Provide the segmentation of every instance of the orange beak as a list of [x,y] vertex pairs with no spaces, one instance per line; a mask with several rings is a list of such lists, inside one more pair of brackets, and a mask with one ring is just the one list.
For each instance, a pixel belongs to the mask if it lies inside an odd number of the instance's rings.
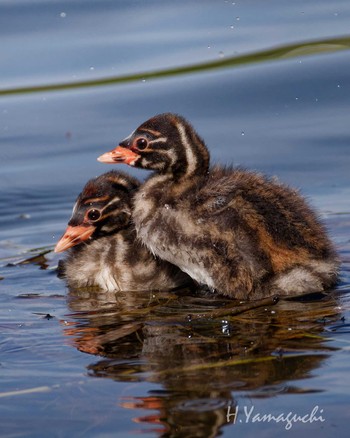
[[97,160],[103,163],[113,164],[114,163],[124,163],[133,166],[135,162],[140,156],[131,150],[127,148],[121,147],[123,146],[119,146],[117,147],[111,151],[104,154],[97,158]]
[[54,252],[58,253],[66,250],[88,239],[92,235],[95,230],[95,226],[84,226],[68,226],[65,232],[56,245]]

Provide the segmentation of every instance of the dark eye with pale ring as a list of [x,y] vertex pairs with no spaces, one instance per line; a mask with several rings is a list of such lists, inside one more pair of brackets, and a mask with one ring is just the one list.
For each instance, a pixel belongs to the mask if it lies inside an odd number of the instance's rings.
[[136,145],[137,149],[142,150],[143,150],[148,146],[148,142],[146,138],[142,137],[136,140]]
[[95,209],[92,209],[87,212],[87,218],[91,221],[97,221],[101,216],[101,212],[99,210]]

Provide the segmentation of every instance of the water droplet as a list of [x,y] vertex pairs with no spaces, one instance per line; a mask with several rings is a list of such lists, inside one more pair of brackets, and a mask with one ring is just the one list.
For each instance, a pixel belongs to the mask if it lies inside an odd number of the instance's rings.
[[244,136],[245,134],[245,132],[243,131],[241,131],[241,136]]
[[88,69],[90,69],[90,71],[94,71],[96,69],[92,66]]
[[211,46],[209,45],[206,47],[209,49],[211,49]]
[[219,57],[222,58],[225,56],[223,51],[220,51],[219,53]]
[[230,29],[234,30],[232,29],[234,29],[234,25],[230,25]]
[[142,79],[142,81],[140,82],[145,83],[146,81],[146,79]]
[[340,88],[342,86],[339,84],[338,83],[337,88]]
[[240,21],[240,17],[238,17],[240,16],[236,17],[236,21]]
[[60,15],[61,18],[66,18],[67,14],[65,12],[61,12]]
[[295,97],[295,100],[299,100],[299,97]]
[[339,14],[340,13],[336,12],[335,11],[334,16],[338,16]]
[[223,335],[229,336],[230,334],[230,325],[228,321],[224,320],[222,322],[222,326],[221,330]]
[[25,219],[26,220],[31,218],[31,215],[27,213],[23,213],[19,215],[20,220],[21,219]]
[[226,204],[227,200],[228,199],[224,196],[220,196],[216,197],[216,198],[213,203],[213,207],[215,208],[217,207],[221,207]]

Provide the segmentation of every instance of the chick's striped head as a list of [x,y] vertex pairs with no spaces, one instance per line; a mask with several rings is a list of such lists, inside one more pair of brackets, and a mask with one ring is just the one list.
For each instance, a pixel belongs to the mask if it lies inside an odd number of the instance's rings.
[[156,116],[148,120],[141,125],[119,144],[117,148],[100,156],[98,160],[105,163],[122,163],[141,168],[154,170],[160,173],[165,173],[170,172],[177,175],[184,174],[192,174],[195,170],[206,171],[209,165],[209,153],[203,141],[198,135],[191,125],[181,116],[170,113],[165,113]]
[[95,239],[106,235],[113,234],[124,228],[129,227],[132,210],[132,199],[134,191],[139,187],[139,182],[133,178],[120,172],[111,171],[88,181],[83,190],[79,195],[73,208],[72,215],[68,223],[67,229],[55,247],[55,252],[61,252],[78,244],[89,239]]

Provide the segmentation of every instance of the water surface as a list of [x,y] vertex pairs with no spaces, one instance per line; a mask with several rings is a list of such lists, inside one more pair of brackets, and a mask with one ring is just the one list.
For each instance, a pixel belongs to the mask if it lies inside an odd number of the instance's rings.
[[[247,421],[247,412],[278,415],[282,413],[309,414],[317,405],[323,421],[296,422],[288,433],[292,436],[347,436],[349,396],[350,240],[349,114],[350,90],[350,54],[345,43],[335,48],[334,39],[349,41],[350,4],[346,1],[201,2],[139,1],[0,1],[0,32],[2,41],[0,106],[1,177],[0,254],[0,370],[0,420],[2,436],[149,436],[198,437],[243,435],[280,436],[287,423]],[[275,176],[300,189],[324,220],[342,258],[341,283],[327,295],[303,301],[284,301],[229,317],[192,319],[188,316],[210,311],[225,304],[222,300],[182,293],[105,294],[94,291],[69,291],[55,273],[59,257],[50,251],[64,229],[74,201],[86,180],[110,169],[95,159],[151,116],[164,111],[178,112],[189,119],[207,143],[214,163],[242,165]],[[60,91],[33,92],[36,86],[81,82],[170,70],[170,74],[154,79],[147,77],[110,85],[66,88]],[[235,65],[206,70],[206,63],[234,58],[239,60]],[[202,67],[179,76],[174,69],[195,64]],[[147,173],[123,167],[141,179]],[[265,51],[286,49],[270,58]],[[243,57],[252,53],[253,61],[243,64]],[[11,96],[1,92],[8,89],[15,90]],[[237,418],[226,414],[238,412]]]

